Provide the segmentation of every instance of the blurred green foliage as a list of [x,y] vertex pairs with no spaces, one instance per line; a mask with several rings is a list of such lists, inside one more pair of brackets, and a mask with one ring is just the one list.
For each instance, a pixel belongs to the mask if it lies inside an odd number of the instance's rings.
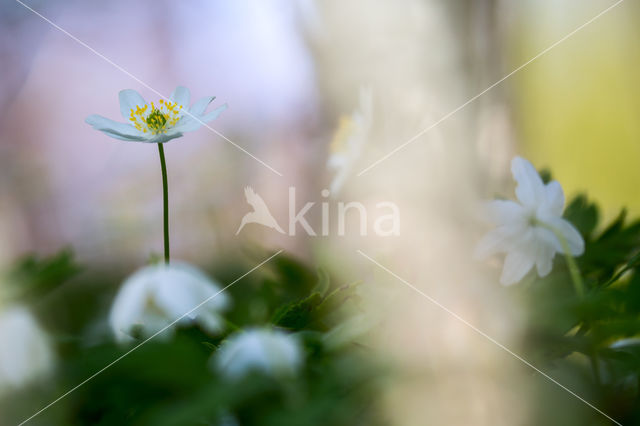
[[[582,298],[576,294],[563,256],[557,255],[552,273],[541,279],[532,272],[523,285],[513,289],[514,295],[523,300],[528,308],[528,330],[523,340],[524,352],[532,362],[563,381],[603,411],[625,425],[640,424],[640,340],[634,340],[640,337],[640,220],[629,221],[624,210],[606,227],[601,227],[599,208],[582,194],[570,201],[564,216],[575,225],[585,239],[585,253],[577,260],[586,288],[586,294]],[[611,424],[605,417],[585,406],[589,424]],[[548,424],[548,414],[539,414],[546,420],[540,422]]]
[[[106,323],[109,307],[115,293],[126,275],[119,271],[77,267],[69,250],[45,259],[27,258],[20,262],[12,273],[14,285],[25,290],[16,293],[16,299],[28,299],[36,295],[42,296],[35,308],[41,323],[53,336],[58,359],[56,375],[46,384],[36,385],[0,400],[0,424],[17,424],[68,391],[80,386],[29,422],[34,425],[149,425],[160,426],[183,425],[374,425],[384,423],[377,402],[377,391],[383,372],[365,346],[354,341],[343,345],[329,344],[328,335],[358,311],[356,285],[335,285],[327,273],[314,271],[292,257],[279,255],[260,269],[242,279],[228,289],[234,305],[226,315],[228,326],[224,335],[212,337],[196,326],[180,328],[171,340],[153,339],[129,354],[130,347],[115,344]],[[302,343],[305,353],[305,366],[298,376],[279,379],[255,372],[238,382],[231,382],[211,369],[210,359],[227,335],[235,330],[258,325],[271,325],[295,334]],[[248,268],[242,261],[211,272],[223,286],[245,273]]]

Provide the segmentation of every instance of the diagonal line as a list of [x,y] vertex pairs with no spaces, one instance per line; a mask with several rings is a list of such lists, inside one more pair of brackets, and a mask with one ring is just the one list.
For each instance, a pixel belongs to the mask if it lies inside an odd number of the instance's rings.
[[377,165],[395,154],[452,116],[509,78],[574,35],[623,2],[625,0],[618,0],[617,2],[603,10],[592,18],[569,33],[509,73],[464,103],[442,117],[430,126],[424,129],[417,134],[388,153],[358,173],[358,177],[362,175]]
[[534,370],[550,381],[569,393],[617,425],[622,426],[622,424],[615,420],[604,412],[553,378],[536,367],[528,361],[499,342],[467,321],[463,318],[443,305],[439,302],[402,278],[360,250],[355,250],[361,255],[403,283],[455,318],[494,344]]
[[[149,85],[119,65],[84,42],[32,8],[24,3],[20,0],[14,0],[18,3],[30,11],[70,38],[125,74],[163,99],[169,102],[169,98],[165,96]],[[276,174],[282,177],[284,175],[273,168],[266,163],[213,128],[189,112],[185,110],[185,113],[205,127],[232,145],[264,166]]]
[[229,288],[233,285],[283,252],[283,250],[281,249],[263,261],[216,293],[209,297],[199,304],[157,332],[134,347],[101,369],[48,404],[25,420],[21,422],[18,426],[22,426],[64,398],[94,378],[148,342],[174,325],[187,316],[188,316]]

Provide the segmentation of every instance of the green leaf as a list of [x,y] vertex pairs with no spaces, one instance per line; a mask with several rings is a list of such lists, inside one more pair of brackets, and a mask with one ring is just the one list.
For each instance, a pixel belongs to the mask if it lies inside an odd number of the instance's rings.
[[301,330],[313,321],[313,312],[323,301],[323,297],[318,293],[312,293],[311,295],[301,301],[288,304],[278,309],[274,315],[272,322],[277,326],[295,330]]
[[65,249],[52,256],[45,258],[39,258],[34,255],[30,255],[22,259],[18,263],[9,274],[9,284],[13,287],[10,291],[9,297],[14,297],[20,299],[39,296],[52,290],[65,282],[80,271],[80,267],[74,262],[72,250]]
[[325,296],[330,287],[330,278],[328,272],[322,268],[318,268],[318,281],[316,285],[312,291],[318,293],[323,296]]
[[548,183],[553,179],[551,171],[547,168],[546,167],[541,169],[538,172],[543,182],[543,183],[547,184]]
[[564,217],[574,225],[587,240],[590,237],[597,225],[599,220],[599,211],[597,205],[594,203],[590,203],[585,194],[580,194],[571,201],[565,210]]

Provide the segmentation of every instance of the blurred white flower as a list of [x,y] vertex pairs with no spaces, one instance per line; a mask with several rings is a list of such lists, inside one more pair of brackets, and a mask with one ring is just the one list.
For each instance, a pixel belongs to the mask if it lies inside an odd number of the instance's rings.
[[200,99],[189,108],[190,92],[186,87],[178,86],[172,94],[169,102],[161,99],[155,104],[146,102],[138,92],[128,89],[119,92],[120,108],[122,115],[127,122],[123,123],[114,121],[99,115],[91,115],[84,120],[96,129],[114,138],[122,140],[155,143],[163,143],[182,136],[184,132],[192,131],[198,129],[202,123],[208,122],[214,119],[227,108],[226,104],[206,114],[205,109],[216,97],[208,96]]
[[325,346],[329,349],[335,349],[352,344],[355,340],[362,337],[376,326],[375,322],[370,316],[362,314],[357,314],[343,321],[338,325],[326,333],[323,338]]
[[510,285],[519,282],[535,264],[539,276],[544,277],[551,271],[553,258],[557,252],[564,253],[561,243],[555,233],[564,237],[573,256],[581,255],[584,251],[584,242],[582,237],[573,225],[562,217],[565,199],[561,185],[556,181],[552,181],[545,185],[531,162],[519,157],[512,159],[511,170],[517,183],[516,194],[518,202],[506,200],[494,200],[488,204],[489,219],[498,227],[489,232],[480,242],[476,250],[476,256],[483,258],[496,253],[505,252],[506,256],[500,282],[504,285]]
[[350,117],[345,116],[341,117],[339,125],[330,144],[330,153],[327,164],[328,169],[335,173],[329,188],[330,192],[334,197],[338,195],[346,180],[349,176],[354,165],[360,156],[365,142],[372,124],[372,111],[373,107],[372,94],[371,90],[362,88],[359,95],[359,106]]
[[264,328],[266,329],[251,329],[236,333],[223,343],[213,359],[214,367],[228,378],[238,379],[253,371],[260,371],[274,376],[287,377],[293,376],[299,369],[303,362],[301,348],[296,338],[282,332]]
[[621,350],[636,348],[640,348],[640,337],[633,337],[621,339],[609,345],[610,349]]
[[26,308],[19,306],[13,306],[0,311],[0,393],[29,383],[51,371],[53,367],[53,355],[46,334],[40,327],[32,315]]
[[[192,313],[179,320],[179,324],[197,323],[210,333],[217,333],[223,329],[223,321],[219,313],[231,303],[226,293],[220,293],[220,287],[199,270],[187,264],[173,262],[167,265],[163,263],[144,267],[137,271],[124,282],[114,301],[109,318],[110,325],[118,341],[130,341],[132,332],[139,333],[146,337],[153,335],[181,317],[211,297],[209,301]],[[161,336],[166,337],[170,336],[173,330],[170,328]]]

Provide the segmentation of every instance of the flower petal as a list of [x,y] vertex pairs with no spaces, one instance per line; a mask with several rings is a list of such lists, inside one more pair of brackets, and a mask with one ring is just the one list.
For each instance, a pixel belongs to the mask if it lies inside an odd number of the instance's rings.
[[179,105],[181,105],[185,108],[189,106],[190,100],[190,93],[189,89],[183,86],[177,86],[171,95],[170,100],[175,102]]
[[[160,276],[162,277],[156,289],[156,296],[158,304],[167,312],[176,318],[190,311],[193,307],[210,299],[207,303],[206,306],[215,310],[223,309],[227,303],[227,298],[226,294],[220,293],[218,285],[209,279],[206,275],[195,268],[183,263],[173,262],[170,267],[166,267]],[[188,316],[192,319],[206,310],[202,306],[199,312],[193,312]]]
[[191,116],[185,113],[180,119],[176,125],[170,129],[170,132],[177,132],[181,134],[184,132],[194,130],[200,127],[201,123],[197,120],[201,120],[200,118],[195,116]]
[[555,252],[562,252],[562,247],[559,240],[554,233],[549,229],[545,227],[537,226],[533,228],[535,242],[539,245],[544,245]]
[[183,136],[184,135],[180,132],[175,130],[176,129],[171,129],[171,130],[164,134],[160,134],[154,135],[148,140],[145,142],[156,143],[165,143],[173,139],[178,138]]
[[54,359],[49,344],[49,340],[29,310],[19,305],[6,305],[0,311],[0,340],[2,344],[0,348],[0,393],[3,397],[6,392],[27,384],[48,373],[53,366]]
[[545,188],[542,180],[533,165],[526,159],[519,157],[515,157],[512,161],[511,168],[513,176],[518,184],[515,192],[518,199],[522,204],[528,207],[536,207],[543,202],[545,194]]
[[226,103],[201,117],[202,121],[206,123],[215,119],[224,111],[229,107]]
[[278,331],[263,328],[245,330],[241,333],[236,332],[224,341],[212,359],[212,366],[229,379],[234,380],[241,378],[254,371],[259,371],[265,374],[281,377],[290,377],[298,371],[304,361],[299,343],[295,337]]
[[[567,220],[560,218],[554,218],[549,220],[549,225],[550,225],[565,238],[569,246],[570,254],[574,256],[579,256],[583,254],[585,246],[584,240],[578,230]],[[563,254],[564,250],[562,250]]]
[[224,322],[221,316],[212,311],[203,311],[198,313],[196,320],[197,323],[208,332],[211,334],[217,334],[221,333],[224,329]]
[[148,138],[132,126],[128,124],[114,121],[99,115],[94,114],[87,117],[84,121],[96,129],[101,131],[110,136],[116,139],[131,141],[140,141],[147,142]]
[[526,210],[520,204],[510,200],[494,200],[486,203],[485,208],[488,220],[493,223],[498,224],[511,224],[525,221]]
[[507,251],[510,246],[508,236],[500,227],[487,233],[480,241],[477,245],[474,252],[474,257],[480,260],[485,259],[494,254]]
[[127,89],[119,92],[120,110],[122,115],[124,119],[128,121],[130,117],[131,109],[134,109],[138,106],[143,107],[146,103],[142,96],[136,91],[131,89]]
[[193,104],[189,110],[190,113],[196,116],[199,116],[203,114],[207,107],[215,98],[214,96],[208,96],[200,99]]
[[142,325],[144,308],[148,295],[148,289],[147,282],[141,274],[138,272],[125,281],[115,298],[109,316],[109,322],[117,340],[122,342],[133,340],[129,334],[134,325]]
[[539,277],[544,277],[549,274],[552,268],[553,260],[556,250],[551,246],[543,244],[538,246],[538,251],[536,257],[536,266]]
[[509,252],[505,258],[502,274],[500,280],[501,284],[506,285],[511,285],[518,282],[530,271],[534,264],[536,259],[529,253],[523,250]]
[[544,203],[550,214],[558,216],[561,216],[564,207],[565,199],[564,193],[562,187],[559,182],[555,181],[550,181],[545,187],[545,201]]
[[190,115],[184,115],[181,119],[173,129],[173,131],[182,132],[180,133],[197,130],[202,124],[210,121],[214,119],[227,108],[226,104],[220,107],[219,107],[207,114],[198,116],[190,111]]

